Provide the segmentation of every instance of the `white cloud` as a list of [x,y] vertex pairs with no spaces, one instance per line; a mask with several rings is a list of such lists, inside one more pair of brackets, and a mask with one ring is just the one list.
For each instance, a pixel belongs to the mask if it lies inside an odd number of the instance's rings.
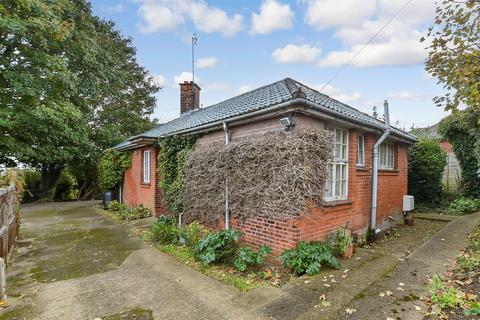
[[284,48],[278,48],[273,51],[272,55],[276,62],[281,63],[314,63],[321,51],[320,49],[309,45],[301,45],[299,46],[291,44],[287,44]]
[[264,0],[260,8],[260,14],[252,13],[252,25],[250,33],[254,34],[268,34],[275,30],[286,29],[290,29],[293,25],[293,21],[294,13],[288,4],[282,4],[274,0]]
[[388,98],[394,100],[413,101],[424,101],[428,99],[424,96],[416,94],[414,94],[408,91],[400,91],[396,92],[392,92],[388,93]]
[[239,87],[235,92],[237,94],[242,94],[252,90],[254,88],[250,85],[243,85]]
[[187,21],[191,21],[198,30],[208,33],[213,33],[217,32],[226,37],[232,37],[243,28],[243,16],[236,14],[229,16],[225,11],[213,6],[209,6],[205,1],[199,0],[143,0],[138,11],[140,15],[144,20],[140,26],[140,32],[149,33],[159,31],[171,31]]
[[[174,76],[174,82],[177,84],[182,83],[186,81],[192,81],[192,73],[190,72],[182,72],[181,74]],[[199,84],[200,80],[199,78],[195,76],[195,82]]]
[[353,61],[349,61],[361,47],[361,45],[356,45],[344,51],[333,51],[320,61],[319,66],[324,67],[336,67],[348,64],[358,67],[369,67],[395,65],[408,65],[422,63],[425,58],[426,54],[425,50],[422,44],[415,39],[405,40],[394,38],[387,42],[368,45]]
[[[336,67],[348,64],[358,67],[366,67],[396,65],[408,65],[422,63],[426,57],[427,53],[425,49],[426,43],[420,43],[420,39],[425,33],[425,24],[432,23],[435,9],[433,1],[429,0],[418,0],[411,3],[385,28],[377,35],[376,35],[385,25],[406,3],[402,0],[391,0],[341,1],[341,5],[330,5],[333,0],[310,0],[308,5],[306,21],[317,29],[334,28],[334,37],[340,40],[344,48],[330,52],[320,61],[319,66],[326,67]],[[350,63],[352,58],[375,34],[376,38]]]
[[219,62],[219,61],[216,57],[212,56],[211,57],[207,57],[198,59],[196,62],[196,66],[200,69],[204,68],[208,68],[216,66]]
[[321,92],[322,93],[331,97],[332,98],[344,103],[355,103],[360,102],[363,98],[363,96],[358,92],[354,92],[350,94],[348,94],[344,92],[339,88],[333,86],[329,84],[325,86],[325,84],[318,84],[320,85],[316,85],[310,86],[314,89]]
[[157,85],[161,87],[164,87],[166,83],[166,79],[163,75],[159,74],[157,75],[153,75],[152,77],[152,81]]
[[376,0],[308,0],[305,18],[306,23],[318,30],[322,30],[331,27],[342,27],[356,25],[360,23],[365,19],[373,15],[376,9]]
[[141,4],[138,12],[142,17],[145,21],[140,26],[140,31],[145,33],[149,33],[159,31],[169,31],[175,29],[179,25],[185,22],[183,15],[175,10],[165,6],[149,1]]

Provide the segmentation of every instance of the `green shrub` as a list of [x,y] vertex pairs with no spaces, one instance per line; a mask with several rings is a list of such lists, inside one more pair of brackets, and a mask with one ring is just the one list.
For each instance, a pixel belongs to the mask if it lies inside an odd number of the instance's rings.
[[465,110],[453,113],[441,121],[438,128],[439,133],[451,143],[456,156],[459,162],[461,169],[461,173],[460,190],[462,194],[469,197],[480,198],[480,180],[479,178],[480,166],[480,141],[479,130],[473,128],[479,128],[478,123],[480,116],[475,108],[467,108]]
[[151,216],[152,214],[151,210],[141,205],[130,207],[124,204],[122,204],[115,200],[111,200],[108,205],[108,209],[112,211],[123,221],[131,221],[146,218]]
[[127,169],[131,166],[131,160],[132,156],[131,152],[123,152],[117,151],[113,149],[107,149],[101,158],[98,165],[98,180],[100,188],[104,192],[112,189],[116,187],[122,183],[124,178],[124,174]]
[[266,256],[272,252],[272,250],[270,247],[262,245],[257,252],[248,247],[241,247],[234,261],[234,266],[237,270],[242,272],[246,270],[249,266],[259,266],[264,264]]
[[150,217],[152,216],[152,213],[150,209],[145,207],[141,204],[140,205],[133,207],[127,209],[127,221],[131,221]]
[[454,215],[463,215],[472,213],[480,210],[480,199],[458,198],[451,203],[448,209],[448,213]]
[[181,237],[181,243],[187,245],[188,247],[195,248],[201,239],[205,237],[209,234],[209,230],[197,222],[193,222],[188,225],[182,228]]
[[331,267],[339,269],[340,265],[333,253],[330,245],[317,241],[311,242],[299,241],[295,248],[284,251],[280,257],[285,267],[291,268],[297,274],[305,274],[312,275],[318,273],[323,264],[325,264]]
[[181,229],[177,225],[175,218],[170,216],[160,216],[157,222],[150,226],[150,231],[149,240],[155,242],[162,244],[178,244],[180,237],[181,233]]
[[54,195],[53,199],[56,201],[67,201],[76,200],[79,192],[78,188],[78,184],[76,178],[67,170],[63,170],[60,175],[55,185]]
[[213,263],[228,263],[232,261],[237,251],[237,244],[241,234],[240,232],[232,229],[208,234],[207,236],[200,240],[195,248],[195,253],[196,259],[202,262],[202,264],[207,265]]
[[440,201],[442,194],[442,177],[444,168],[446,164],[446,156],[445,152],[441,150],[439,143],[436,139],[423,138],[412,146],[410,150],[410,156],[408,166],[408,186],[409,194],[414,195],[417,201],[430,203]]
[[353,242],[353,238],[351,232],[351,231],[346,228],[339,228],[335,234],[334,241],[334,246],[337,252],[342,255],[346,253],[348,249],[348,248]]
[[23,175],[25,183],[25,187],[22,198],[22,202],[30,202],[38,200],[40,196],[39,196],[41,192],[40,188],[41,180],[41,175],[39,171],[31,169],[27,169],[20,172]]
[[121,203],[116,200],[113,200],[108,203],[107,208],[112,211],[116,211],[127,210],[128,206],[125,206],[127,205]]

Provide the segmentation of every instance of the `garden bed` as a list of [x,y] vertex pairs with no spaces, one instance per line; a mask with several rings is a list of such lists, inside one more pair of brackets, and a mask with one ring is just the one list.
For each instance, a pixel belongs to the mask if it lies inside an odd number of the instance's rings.
[[335,252],[340,252],[351,245],[351,234],[345,229],[340,229],[335,238],[338,242],[299,242],[296,247],[285,251],[278,257],[270,256],[272,250],[266,246],[261,246],[256,250],[246,246],[242,246],[241,232],[234,230],[211,231],[195,222],[185,226],[179,227],[173,217],[162,216],[148,229],[139,230],[140,237],[152,246],[172,256],[179,261],[215,279],[227,284],[232,285],[241,291],[246,292],[262,285],[281,286],[293,279],[304,274],[313,275],[319,272],[321,268],[330,267],[339,268],[340,264],[335,256]]

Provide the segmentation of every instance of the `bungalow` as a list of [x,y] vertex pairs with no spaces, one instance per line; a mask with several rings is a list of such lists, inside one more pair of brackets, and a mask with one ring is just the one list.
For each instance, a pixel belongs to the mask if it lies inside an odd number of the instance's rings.
[[[402,213],[402,197],[407,194],[407,171],[408,147],[417,140],[413,135],[393,127],[387,130],[384,122],[327,96],[293,79],[287,78],[205,108],[200,108],[200,87],[191,82],[180,83],[180,116],[173,120],[115,146],[116,150],[133,150],[132,167],[125,172],[122,200],[129,205],[141,204],[152,209],[156,216],[166,213],[162,203],[162,195],[157,183],[159,178],[156,172],[158,140],[169,135],[194,133],[198,135],[197,144],[202,145],[220,141],[234,141],[244,136],[280,130],[322,129],[331,131],[335,138],[335,156],[325,190],[326,207],[316,208],[305,217],[283,221],[277,221],[261,218],[231,223],[243,232],[245,242],[255,246],[266,244],[278,252],[291,247],[299,240],[320,240],[336,229],[347,224],[355,233],[364,233],[369,227],[382,228],[389,223],[388,217]],[[374,146],[381,136],[385,140],[377,147],[378,173],[374,175]],[[378,194],[373,196],[372,202],[372,186],[378,184]]]

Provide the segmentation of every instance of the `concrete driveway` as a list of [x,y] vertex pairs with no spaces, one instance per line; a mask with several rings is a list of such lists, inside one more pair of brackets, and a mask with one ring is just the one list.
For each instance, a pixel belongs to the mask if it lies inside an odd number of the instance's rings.
[[154,319],[259,319],[254,310],[277,296],[275,288],[261,288],[244,295],[236,289],[221,283],[187,267],[155,249],[147,246],[135,235],[130,227],[114,223],[99,213],[93,202],[43,204],[24,207],[20,241],[8,270],[8,302],[12,305],[0,314],[0,319],[93,319],[116,314],[136,308],[152,310]]

